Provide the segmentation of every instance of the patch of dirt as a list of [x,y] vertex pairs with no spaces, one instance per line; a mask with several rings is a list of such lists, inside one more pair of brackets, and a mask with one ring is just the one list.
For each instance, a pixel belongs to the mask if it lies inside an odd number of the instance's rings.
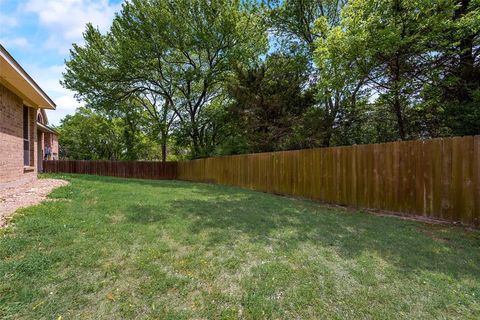
[[419,231],[425,235],[431,238],[432,240],[443,243],[447,243],[448,241],[448,239],[441,237],[432,230],[430,230],[426,227],[428,226],[426,226],[418,228]]
[[67,181],[56,179],[36,179],[36,180],[11,188],[0,189],[0,227],[6,226],[8,219],[17,209],[34,205],[39,203],[46,198],[47,195],[54,189],[63,186],[68,185]]

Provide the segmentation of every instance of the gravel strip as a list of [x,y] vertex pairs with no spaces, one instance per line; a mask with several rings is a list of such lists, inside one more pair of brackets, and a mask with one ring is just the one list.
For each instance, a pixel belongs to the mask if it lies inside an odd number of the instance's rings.
[[0,189],[0,227],[5,226],[7,223],[9,218],[17,209],[37,204],[44,200],[49,193],[54,189],[58,187],[68,185],[67,181],[56,179],[37,179],[22,185],[10,188]]

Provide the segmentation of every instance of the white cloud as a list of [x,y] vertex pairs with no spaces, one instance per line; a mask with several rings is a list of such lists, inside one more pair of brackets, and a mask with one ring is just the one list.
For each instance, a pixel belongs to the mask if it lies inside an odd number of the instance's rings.
[[75,113],[76,108],[78,108],[81,104],[73,98],[73,94],[65,95],[56,98],[52,97],[57,106],[56,110],[47,110],[47,115],[50,125],[58,126],[60,124],[60,120],[64,118],[67,114],[68,115]]
[[61,54],[67,53],[72,43],[82,43],[82,33],[85,29],[85,25],[90,22],[95,26],[98,26],[101,31],[107,31],[114,17],[115,12],[120,11],[121,4],[110,4],[108,0],[29,0],[26,4],[22,6],[22,11],[30,12],[38,15],[39,24],[49,30],[49,36],[44,45],[48,48],[57,50]]
[[77,108],[81,105],[74,97],[73,92],[62,87],[59,81],[62,79],[62,73],[65,67],[64,65],[41,66],[36,64],[23,65],[23,67],[28,73],[56,104],[58,108],[54,111],[48,111],[47,113],[50,124],[57,125],[60,123],[60,119],[69,114],[73,114]]
[[29,43],[27,39],[23,37],[15,37],[11,38],[8,37],[4,38],[0,38],[0,43],[1,43],[7,48],[27,48],[29,47]]
[[[21,1],[13,0],[10,12],[0,12],[0,40],[5,46],[18,60],[24,68],[57,105],[57,109],[53,111],[47,111],[50,123],[58,126],[60,119],[69,114],[73,114],[81,104],[74,97],[74,93],[62,87],[59,82],[62,78],[62,73],[65,67],[62,62],[68,55],[68,51],[73,43],[83,44],[82,34],[87,23],[91,23],[103,32],[108,31],[115,14],[122,8],[120,3],[111,3],[107,0],[27,0]],[[4,0],[0,0],[1,7]],[[40,55],[42,59],[37,59]]]
[[[83,43],[83,32],[87,23],[91,23],[103,32],[107,31],[110,26],[116,12],[121,9],[121,4],[114,4],[106,0],[28,0],[15,7],[15,18],[4,19],[4,13],[0,14],[0,29],[3,37],[0,41],[11,48],[16,48],[26,54],[26,47],[30,45],[30,47],[37,46],[36,55],[40,52],[51,56],[52,65],[44,62],[26,62],[21,65],[57,105],[57,110],[47,112],[50,124],[58,125],[63,117],[74,112],[81,104],[74,97],[74,93],[62,87],[59,82],[62,78],[62,73],[65,67],[57,57],[66,57],[72,43]],[[35,21],[36,31],[31,31],[23,37],[19,37],[10,31],[20,27],[20,21],[24,27],[23,19],[27,18],[31,21]],[[2,27],[5,21],[9,24],[9,37],[2,31],[7,29]],[[31,20],[31,13],[38,19]],[[54,50],[55,54],[48,50]]]
[[18,20],[14,17],[13,16],[4,14],[0,12],[0,20],[1,22],[0,31],[10,28],[15,27],[18,25]]
[[65,91],[59,82],[62,77],[62,73],[64,70],[64,65],[54,65],[44,66],[36,64],[26,64],[22,66],[27,72],[38,84],[43,90],[48,92],[51,94],[57,94]]

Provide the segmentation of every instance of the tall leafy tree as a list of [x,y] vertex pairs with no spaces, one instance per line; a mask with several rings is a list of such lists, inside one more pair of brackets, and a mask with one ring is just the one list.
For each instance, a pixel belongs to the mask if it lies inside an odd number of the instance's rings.
[[[206,0],[178,0],[174,1],[152,0],[134,0],[124,4],[122,10],[115,19],[110,32],[106,35],[87,29],[85,39],[87,44],[85,49],[75,45],[71,59],[67,63],[67,70],[64,83],[67,87],[76,90],[81,98],[94,99],[93,95],[121,98],[134,96],[142,103],[146,102],[146,110],[157,110],[161,120],[162,134],[166,135],[172,122],[173,116],[178,120],[177,126],[189,136],[188,143],[193,157],[203,155],[207,144],[202,133],[202,125],[200,120],[206,107],[222,94],[224,79],[231,71],[231,66],[238,63],[252,63],[267,46],[266,33],[252,4],[247,1],[231,0],[210,1]],[[91,70],[95,70],[100,75],[92,75]]]
[[[337,133],[351,131],[349,139],[336,139],[337,143],[341,140],[352,143],[359,143],[362,139],[354,138],[361,136],[359,123],[361,119],[361,113],[365,103],[365,91],[363,87],[366,81],[366,74],[362,69],[354,68],[355,62],[358,57],[357,53],[346,50],[347,45],[341,25],[331,25],[325,17],[319,17],[316,22],[315,29],[321,36],[315,42],[314,60],[318,68],[319,77],[316,86],[318,99],[323,102],[324,107],[310,111],[323,121],[318,122],[321,145],[327,146],[331,144],[333,136]],[[311,121],[310,116],[307,121]]]
[[132,114],[138,108],[143,108],[145,114],[150,121],[150,131],[156,133],[156,141],[161,145],[162,153],[162,160],[165,161],[167,156],[167,144],[172,124],[176,116],[169,102],[164,97],[154,90],[145,82],[132,84],[127,68],[134,68],[140,72],[145,72],[141,67],[140,61],[133,60],[129,61],[130,65],[125,65],[124,60],[131,58],[128,50],[123,51],[116,46],[111,31],[103,36],[99,30],[88,24],[84,33],[85,46],[74,44],[70,58],[66,63],[67,68],[62,83],[65,87],[74,90],[78,98],[86,102],[90,107],[100,113],[105,113],[117,115],[121,114],[125,115]]
[[246,146],[242,152],[261,152],[283,150],[298,146],[294,136],[294,129],[305,111],[312,106],[314,102],[312,90],[303,90],[303,84],[308,76],[306,61],[280,54],[269,55],[264,63],[255,67],[247,68],[238,67],[234,78],[229,83],[229,93],[233,100],[228,110],[234,131],[237,137],[236,142]]
[[367,79],[366,84],[370,94],[370,98],[394,116],[396,123],[397,137],[402,140],[413,137],[425,135],[419,122],[414,121],[415,107],[420,106],[422,99],[421,94],[424,87],[431,79],[430,71],[434,66],[436,58],[432,47],[439,41],[439,36],[445,29],[444,21],[448,20],[449,14],[454,9],[454,2],[446,0],[433,2],[422,0],[413,1],[397,0],[351,0],[342,13],[342,22],[339,30],[342,34],[345,52],[349,55],[357,55],[354,67],[364,73]]
[[142,116],[138,114],[132,116],[131,114],[120,117],[112,115],[103,114],[90,108],[80,107],[75,114],[66,116],[62,121],[60,126],[57,128],[60,134],[59,141],[61,148],[61,158],[84,160],[125,160],[158,159],[159,155],[159,150],[155,143],[142,125]]
[[328,53],[326,41],[341,21],[341,12],[347,1],[339,0],[288,0],[284,1],[268,1],[269,11],[268,19],[281,49],[293,52],[306,58],[309,62],[310,75],[307,79],[305,87],[317,86],[316,105],[308,111],[304,120],[299,127],[299,136],[303,136],[306,146],[329,146],[336,127],[340,125],[338,121],[340,115],[353,114],[357,98],[359,97],[362,78],[349,71],[351,60],[342,61],[331,54],[329,58],[324,57],[318,58],[320,50],[323,54]]
[[163,161],[167,158],[167,149],[180,157],[196,158],[209,155],[280,150],[296,148],[378,142],[455,134],[478,134],[480,129],[480,62],[480,0],[266,0],[258,7],[258,1],[226,0],[132,0],[126,2],[107,33],[103,34],[89,24],[84,34],[85,46],[74,45],[64,78],[63,85],[73,90],[97,114],[111,122],[115,118],[122,133],[120,157],[136,157],[139,136],[135,131],[154,138],[161,146]]
[[441,40],[437,44],[435,49],[437,66],[434,70],[436,78],[427,88],[425,98],[431,105],[439,106],[444,111],[442,115],[443,123],[453,135],[472,135],[480,133],[480,15],[480,1],[476,0],[455,1],[455,8],[449,12],[450,17],[444,21],[446,28],[439,36]]
[[266,15],[266,19],[277,41],[280,46],[279,50],[291,50],[297,53],[301,53],[308,57],[310,62],[313,62],[312,56],[315,49],[315,41],[322,36],[321,32],[315,27],[315,23],[318,18],[323,18],[331,26],[339,25],[340,19],[341,9],[348,0],[268,0],[263,2],[268,9]]

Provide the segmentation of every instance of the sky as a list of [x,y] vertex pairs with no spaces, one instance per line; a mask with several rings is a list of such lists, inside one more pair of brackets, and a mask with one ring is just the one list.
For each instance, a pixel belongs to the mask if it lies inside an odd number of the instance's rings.
[[108,30],[116,12],[120,11],[122,0],[0,0],[0,42],[26,71],[53,100],[57,106],[56,110],[47,112],[50,124],[58,125],[61,119],[68,114],[73,114],[76,108],[82,105],[74,97],[74,93],[62,87],[59,82],[65,67],[63,62],[69,58],[69,50],[73,43],[83,44],[82,33],[85,29],[86,23],[90,22],[104,32]]

